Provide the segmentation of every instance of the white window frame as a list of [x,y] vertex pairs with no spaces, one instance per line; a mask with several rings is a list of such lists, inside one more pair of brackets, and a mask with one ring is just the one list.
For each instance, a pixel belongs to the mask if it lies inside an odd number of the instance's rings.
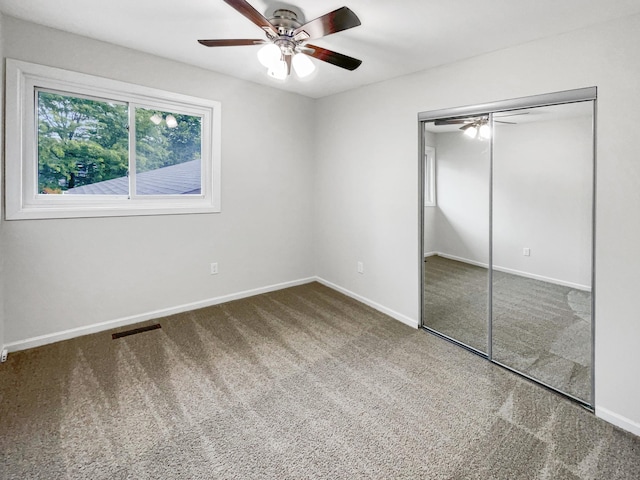
[[436,151],[434,147],[429,146],[425,146],[424,149],[424,207],[433,207],[437,206],[436,187]]
[[[213,213],[220,212],[221,186],[221,102],[174,93],[96,76],[10,59],[6,60],[6,128],[5,157],[6,161],[5,216],[6,220],[171,214]],[[93,97],[128,104],[133,107],[140,107],[198,116],[202,118],[201,174],[202,184],[201,194],[187,195],[135,195],[132,190],[129,195],[46,195],[38,193],[38,182],[36,88],[58,91],[73,95]],[[135,123],[129,124],[129,164],[135,166],[135,128]]]

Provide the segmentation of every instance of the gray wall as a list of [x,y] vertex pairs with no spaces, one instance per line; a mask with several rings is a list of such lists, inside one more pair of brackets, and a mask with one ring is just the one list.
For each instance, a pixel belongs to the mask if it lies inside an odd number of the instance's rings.
[[[312,222],[311,216],[313,131],[312,100],[123,48],[4,17],[5,56],[220,101],[222,105],[222,214],[213,214],[46,220],[3,221],[0,239],[5,253],[4,287],[6,315],[4,344],[9,344],[45,335],[135,316],[249,290],[311,277],[314,272],[310,253]],[[297,147],[293,156],[268,149],[278,141],[292,139]],[[278,121],[279,114],[285,118],[312,118],[296,124],[295,133],[288,123]],[[218,261],[220,274],[213,276],[209,274],[209,263]]]
[[[640,240],[640,216],[628,214],[640,208],[640,163],[637,159],[638,106],[640,102],[640,58],[635,47],[640,41],[640,15],[545,39],[325,98],[317,102],[318,137],[332,140],[317,145],[316,206],[316,270],[319,276],[408,318],[419,319],[419,260],[422,248],[418,234],[418,112],[480,103],[597,85],[598,89],[598,161],[596,267],[596,408],[599,415],[640,433],[640,384],[637,380],[637,367],[640,363],[640,298],[636,292],[640,281],[640,257],[636,251]],[[356,273],[356,260],[365,262],[365,275]]]

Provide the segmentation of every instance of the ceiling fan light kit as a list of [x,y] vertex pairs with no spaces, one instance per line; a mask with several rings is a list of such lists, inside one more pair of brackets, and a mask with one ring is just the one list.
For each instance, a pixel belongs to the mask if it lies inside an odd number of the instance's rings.
[[470,125],[464,127],[463,134],[471,138],[475,138],[477,137],[478,129],[474,124],[468,124]]
[[486,123],[485,123],[480,126],[478,133],[481,138],[486,139],[490,139],[491,137],[491,127]]
[[469,123],[460,128],[466,136],[475,139],[487,140],[491,138],[491,128],[488,123],[488,117],[483,117],[471,123]]
[[[169,114],[164,118],[166,124],[168,128],[176,128],[178,125],[177,119],[173,115]],[[163,120],[162,114],[155,113],[149,118],[152,123],[156,125],[160,125]]]
[[[284,81],[290,72],[283,53],[277,45],[272,43],[264,46],[256,53],[261,64],[267,68],[268,75]],[[300,78],[304,78],[315,72],[315,66],[307,56],[301,53],[294,53],[291,61],[293,69]]]
[[287,64],[283,61],[279,60],[268,68],[267,73],[270,77],[280,80],[285,80],[288,74],[288,69]]
[[177,119],[172,115],[170,114],[165,117],[165,122],[168,128],[176,128],[178,125]]
[[295,12],[285,9],[277,9],[269,20],[256,10],[245,0],[223,0],[263,30],[266,34],[267,40],[250,39],[197,40],[201,44],[208,47],[264,45],[257,53],[259,62],[267,68],[267,75],[283,81],[291,74],[292,67],[298,77],[303,78],[312,74],[316,68],[309,56],[351,71],[359,67],[362,61],[330,50],[305,43],[308,39],[316,39],[361,25],[360,20],[349,8],[343,7],[301,25]]
[[308,57],[303,54],[298,54],[294,55],[292,62],[293,68],[298,76],[302,78],[306,77],[310,75],[314,72],[316,67],[313,63]]
[[[488,116],[480,116],[482,117],[452,118],[440,119],[433,122],[437,126],[454,125],[463,124],[459,129],[467,136],[474,139],[489,140],[492,135],[492,128],[490,124]],[[498,118],[495,114],[493,117],[493,122],[503,124],[517,124],[514,122],[495,119],[500,118],[524,115],[527,115],[531,112],[516,112],[514,113],[503,113]]]
[[282,55],[279,47],[272,43],[270,43],[263,46],[257,53],[258,59],[263,66],[267,68],[271,68],[275,63],[281,61]]

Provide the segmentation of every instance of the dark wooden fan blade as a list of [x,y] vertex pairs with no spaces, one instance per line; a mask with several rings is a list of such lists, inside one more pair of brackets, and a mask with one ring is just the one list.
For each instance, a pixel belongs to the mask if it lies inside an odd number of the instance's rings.
[[324,48],[313,45],[306,44],[305,47],[313,49],[313,53],[302,52],[308,55],[319,60],[324,61],[345,69],[352,71],[359,67],[361,65],[362,61]]
[[261,14],[245,0],[224,0],[225,2],[262,29],[275,36],[277,36],[277,29]]
[[293,34],[294,38],[299,41],[310,39],[315,39],[348,29],[361,25],[360,20],[353,11],[346,7],[343,7],[309,22],[295,30]]
[[257,45],[268,43],[268,40],[250,39],[219,39],[215,40],[198,40],[199,43],[205,46],[210,47],[238,46]]

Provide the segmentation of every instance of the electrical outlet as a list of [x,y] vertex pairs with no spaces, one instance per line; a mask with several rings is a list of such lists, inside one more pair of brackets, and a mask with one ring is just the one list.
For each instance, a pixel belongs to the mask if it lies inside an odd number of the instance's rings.
[[364,269],[363,262],[359,261],[357,263],[357,272],[361,274],[365,273],[364,272]]
[[211,275],[215,275],[218,274],[218,263],[216,262],[210,264],[210,273]]
[[3,349],[0,358],[0,363],[2,363],[6,362],[8,354],[8,350],[7,349]]
[[524,249],[523,247],[523,255],[526,256],[530,256],[530,248],[525,247]]

